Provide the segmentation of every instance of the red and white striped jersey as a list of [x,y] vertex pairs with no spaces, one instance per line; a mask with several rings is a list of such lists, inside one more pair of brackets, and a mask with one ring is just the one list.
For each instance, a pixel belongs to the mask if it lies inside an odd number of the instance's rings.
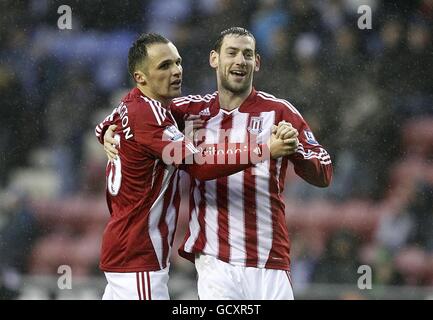
[[109,125],[116,124],[115,138],[119,141],[119,156],[113,163],[108,162],[106,170],[107,186],[106,197],[111,216],[103,235],[100,266],[101,270],[109,272],[136,272],[160,270],[167,266],[173,241],[180,201],[178,190],[179,178],[177,167],[184,169],[197,179],[213,179],[240,171],[252,165],[247,163],[220,164],[214,163],[200,165],[187,160],[199,152],[184,136],[178,129],[177,124],[169,108],[164,108],[160,102],[145,97],[138,88],[134,88],[122,100],[118,107],[94,129],[99,142],[103,143],[103,134]]
[[[119,157],[113,163],[108,162],[106,171],[107,181],[107,188],[106,197],[111,216],[104,232],[102,244],[100,267],[103,271],[112,272],[135,272],[160,270],[167,266],[174,233],[176,227],[178,198],[176,191],[178,180],[177,170],[175,166],[166,165],[162,160],[164,147],[175,141],[180,141],[186,149],[184,156],[195,151],[194,146],[186,144],[181,133],[176,128],[176,124],[169,111],[157,101],[145,97],[138,88],[134,88],[126,96],[112,114],[96,127],[95,132],[101,143],[103,138],[101,134],[103,127],[112,124],[117,124],[116,137],[119,142]],[[163,134],[168,134],[168,139],[163,138]]]
[[293,164],[295,172],[309,183],[319,186],[329,186],[332,174],[332,166],[330,157],[327,152],[315,139],[313,134],[302,116],[289,102],[253,89],[252,93],[240,107],[229,112],[220,107],[217,93],[201,96],[188,96],[174,99],[171,108],[175,117],[181,119],[187,114],[201,115],[206,120],[204,137],[201,142],[205,145],[219,143],[222,131],[229,142],[242,143],[253,138],[263,142],[269,136],[272,126],[283,120],[291,123],[299,132],[299,144],[295,154],[275,160],[267,160],[252,167],[232,175],[209,181],[191,180],[190,218],[189,227],[179,254],[193,261],[195,253],[202,253],[213,256],[228,263],[242,266],[289,270],[290,266],[290,242],[285,217],[285,206],[282,196],[286,171],[289,159]]

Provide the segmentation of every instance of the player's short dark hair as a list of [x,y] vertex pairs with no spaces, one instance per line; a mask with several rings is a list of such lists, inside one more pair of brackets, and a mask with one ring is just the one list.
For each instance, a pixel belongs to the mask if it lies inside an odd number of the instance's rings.
[[140,36],[132,45],[129,50],[128,55],[128,70],[131,76],[134,77],[134,71],[136,70],[137,64],[141,63],[148,55],[147,50],[148,46],[158,43],[170,43],[170,41],[166,38],[161,35],[154,33],[145,33]]
[[[228,35],[242,36],[246,36],[251,37],[254,41],[256,44],[256,40],[253,34],[248,30],[242,27],[232,27],[222,31],[215,42],[214,46],[214,50],[219,53],[221,48],[224,37]],[[255,49],[256,53],[257,53],[257,48]]]

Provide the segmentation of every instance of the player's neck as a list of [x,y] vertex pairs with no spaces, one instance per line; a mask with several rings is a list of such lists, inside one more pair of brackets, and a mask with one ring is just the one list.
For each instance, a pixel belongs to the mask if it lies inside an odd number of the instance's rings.
[[244,92],[240,93],[235,93],[224,88],[220,87],[218,91],[218,94],[220,106],[223,109],[229,111],[233,110],[241,106],[243,102],[247,99],[250,94],[252,90],[252,87]]
[[141,84],[137,84],[137,88],[147,97],[151,99],[155,100],[161,103],[163,107],[168,107],[172,101],[173,100],[168,98],[166,99],[164,98],[157,95],[156,95],[145,87],[140,85]]

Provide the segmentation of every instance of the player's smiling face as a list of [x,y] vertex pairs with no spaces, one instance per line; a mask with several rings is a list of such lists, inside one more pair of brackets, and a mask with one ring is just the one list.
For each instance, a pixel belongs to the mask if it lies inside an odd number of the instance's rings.
[[255,51],[255,43],[254,39],[248,36],[230,35],[226,35],[223,40],[219,53],[215,51],[211,52],[210,60],[211,66],[217,70],[217,74],[218,84],[224,88],[235,93],[241,93],[251,90],[253,78],[253,73],[259,70],[260,64],[260,56]]
[[181,64],[182,61],[177,49],[172,43],[159,43],[151,45],[147,48],[148,55],[144,64],[143,69],[145,77],[147,90],[146,91],[150,98],[156,99],[162,102],[166,102],[181,95],[182,73],[183,70]]

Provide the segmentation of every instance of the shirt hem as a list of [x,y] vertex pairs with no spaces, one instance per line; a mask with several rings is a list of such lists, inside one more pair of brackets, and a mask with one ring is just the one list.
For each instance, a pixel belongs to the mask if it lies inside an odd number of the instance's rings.
[[215,256],[214,255],[199,251],[188,252],[180,249],[178,252],[180,256],[194,263],[196,254],[202,254],[212,256],[226,263],[232,264],[233,265],[245,267],[249,267],[263,269],[270,269],[290,271],[290,262],[289,264],[285,263],[266,263],[266,265],[261,267],[259,266],[252,266],[250,265],[254,262],[252,261],[239,262],[235,261],[229,261],[229,259]]
[[[129,273],[127,272],[142,272],[155,271],[159,271],[164,269],[166,268],[162,268],[158,265],[148,265],[144,266],[128,267],[113,267],[101,265],[99,267],[101,271],[106,272]],[[169,265],[165,266],[168,267],[168,266]]]

